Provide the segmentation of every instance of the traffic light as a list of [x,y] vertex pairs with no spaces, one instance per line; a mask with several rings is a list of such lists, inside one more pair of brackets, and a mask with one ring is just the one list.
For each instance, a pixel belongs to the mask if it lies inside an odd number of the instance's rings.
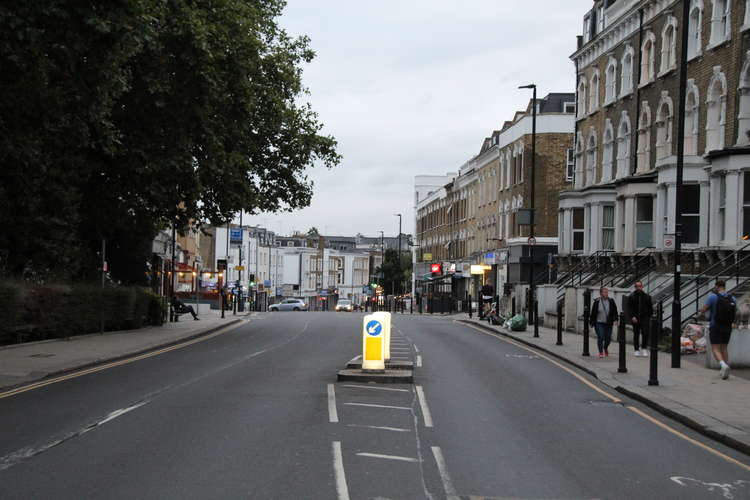
[[255,275],[256,274],[253,273],[249,274],[249,286],[253,287],[254,285],[255,287]]
[[374,289],[377,289],[378,285],[376,283],[372,283],[370,286]]
[[227,268],[227,260],[225,259],[218,259],[217,262],[217,270],[220,272],[225,271]]
[[430,267],[431,273],[433,276],[437,276],[442,275],[442,264],[438,263],[432,263]]

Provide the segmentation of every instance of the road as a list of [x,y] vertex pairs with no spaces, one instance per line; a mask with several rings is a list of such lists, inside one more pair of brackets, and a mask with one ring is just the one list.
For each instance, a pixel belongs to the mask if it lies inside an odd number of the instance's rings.
[[361,313],[265,313],[215,337],[178,349],[0,399],[0,498],[101,498],[418,499],[422,498],[627,499],[750,498],[750,459],[606,390],[585,374],[518,345],[444,317],[394,316],[394,355],[415,360],[415,385],[382,385],[336,382],[336,372],[361,349]]

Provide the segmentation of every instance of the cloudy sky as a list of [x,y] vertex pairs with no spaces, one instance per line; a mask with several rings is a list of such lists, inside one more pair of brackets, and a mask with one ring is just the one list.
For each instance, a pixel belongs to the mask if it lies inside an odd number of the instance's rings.
[[304,69],[304,80],[311,93],[309,99],[328,132],[337,138],[343,162],[333,170],[311,169],[309,173],[315,184],[315,194],[310,207],[290,214],[262,214],[250,220],[285,234],[315,226],[326,234],[353,235],[360,232],[366,235],[397,234],[399,219],[392,214],[403,213],[404,232],[413,232],[413,176],[456,171],[461,164],[478,152],[483,138],[527,104],[531,91],[516,89],[520,84],[537,83],[540,98],[549,92],[574,92],[574,67],[569,58],[581,30],[583,14],[592,6],[592,0],[382,0],[378,2],[343,0],[290,0],[279,23],[292,35],[307,34],[318,57]]

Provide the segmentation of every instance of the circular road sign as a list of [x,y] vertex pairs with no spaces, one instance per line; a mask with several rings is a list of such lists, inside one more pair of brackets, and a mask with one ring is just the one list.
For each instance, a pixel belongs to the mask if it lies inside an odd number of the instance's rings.
[[379,336],[382,332],[382,325],[379,321],[374,320],[367,322],[366,329],[367,333],[372,336]]
[[536,245],[536,238],[534,237],[529,237],[528,240],[528,245],[532,246]]

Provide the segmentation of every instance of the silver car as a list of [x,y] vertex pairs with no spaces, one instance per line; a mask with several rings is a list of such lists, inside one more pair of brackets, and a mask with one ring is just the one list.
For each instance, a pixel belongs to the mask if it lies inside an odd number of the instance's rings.
[[269,306],[269,312],[290,311],[307,311],[308,307],[306,303],[301,299],[294,298],[290,299],[286,299],[277,304],[273,304]]

